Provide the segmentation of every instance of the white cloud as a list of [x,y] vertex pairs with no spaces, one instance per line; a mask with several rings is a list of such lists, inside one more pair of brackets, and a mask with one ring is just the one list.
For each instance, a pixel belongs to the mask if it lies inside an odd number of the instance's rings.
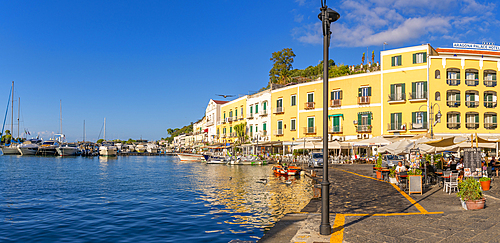
[[294,21],[300,23],[303,21],[304,17],[304,15],[300,14],[296,15],[295,14]]

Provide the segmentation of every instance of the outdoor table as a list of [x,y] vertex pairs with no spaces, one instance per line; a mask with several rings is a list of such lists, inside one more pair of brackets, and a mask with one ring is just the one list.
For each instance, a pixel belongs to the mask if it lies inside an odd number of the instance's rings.
[[408,175],[400,175],[399,178],[400,179],[399,184],[399,188],[403,191],[407,191],[405,190],[409,187],[407,186],[408,180]]
[[452,178],[451,177],[451,175],[447,176],[440,176],[443,187],[444,185],[445,180]]
[[383,180],[388,181],[389,179],[388,180],[390,169],[381,169],[378,171],[381,171],[383,178]]

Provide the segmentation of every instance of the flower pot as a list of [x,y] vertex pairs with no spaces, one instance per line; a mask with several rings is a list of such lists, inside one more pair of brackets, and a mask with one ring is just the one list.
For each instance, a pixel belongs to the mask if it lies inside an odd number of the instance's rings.
[[397,179],[394,177],[389,177],[389,182],[393,184],[397,184]]
[[480,181],[481,185],[483,191],[487,191],[491,188],[490,187],[491,180],[487,180],[489,181]]
[[468,210],[472,210],[483,209],[484,207],[485,201],[484,197],[483,199],[475,200],[466,201],[467,209]]
[[382,172],[380,171],[376,171],[377,180],[378,179],[383,179],[382,176]]

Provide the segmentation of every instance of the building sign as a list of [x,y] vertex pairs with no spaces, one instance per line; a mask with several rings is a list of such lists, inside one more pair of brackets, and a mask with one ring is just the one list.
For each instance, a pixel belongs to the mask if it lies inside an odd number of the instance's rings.
[[475,49],[479,49],[492,50],[496,51],[500,50],[500,46],[494,45],[494,43],[473,44],[469,43],[453,43],[453,47],[456,48],[460,48]]

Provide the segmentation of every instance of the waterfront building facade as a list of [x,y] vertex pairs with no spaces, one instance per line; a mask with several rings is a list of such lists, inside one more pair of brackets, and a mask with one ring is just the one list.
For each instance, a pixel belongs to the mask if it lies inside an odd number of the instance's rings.
[[207,135],[207,139],[209,143],[213,143],[217,141],[217,126],[220,122],[220,115],[221,105],[222,105],[228,102],[227,101],[223,101],[210,99],[205,112],[206,122]]
[[228,102],[221,105],[220,116],[220,121],[217,126],[216,135],[217,133],[218,142],[223,143],[234,143],[238,138],[236,131],[234,127],[239,124],[246,122],[245,117],[246,111],[247,113],[246,106],[247,97],[246,95],[233,100]]
[[271,100],[271,92],[269,89],[252,95],[247,95],[247,108],[246,106],[247,113],[246,117],[247,125],[247,134],[251,142],[258,142],[270,141],[271,136],[269,132],[267,132],[271,130],[271,116],[272,110],[270,102]]

